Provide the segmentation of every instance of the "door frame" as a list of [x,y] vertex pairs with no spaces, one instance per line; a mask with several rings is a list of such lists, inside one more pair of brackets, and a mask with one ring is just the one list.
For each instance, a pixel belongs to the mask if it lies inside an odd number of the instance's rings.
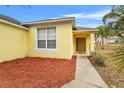
[[[76,37],[76,52],[81,53],[82,52],[83,54],[86,53],[86,38],[84,37]],[[81,47],[84,47],[84,51],[80,51],[78,49],[78,43],[79,43],[78,39],[83,39],[84,41],[83,40],[81,45],[84,45]]]

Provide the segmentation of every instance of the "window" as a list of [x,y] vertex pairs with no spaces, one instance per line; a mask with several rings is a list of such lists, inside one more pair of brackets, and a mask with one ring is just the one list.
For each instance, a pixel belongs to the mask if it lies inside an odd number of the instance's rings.
[[42,28],[38,29],[37,36],[37,43],[38,47],[36,48],[41,49],[56,49],[56,28],[52,28],[54,27],[50,28]]

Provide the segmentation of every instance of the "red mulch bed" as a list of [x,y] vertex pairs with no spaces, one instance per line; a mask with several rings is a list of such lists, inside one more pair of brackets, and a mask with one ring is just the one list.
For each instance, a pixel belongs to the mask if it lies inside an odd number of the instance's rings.
[[10,61],[7,61],[3,63],[0,63],[0,87],[9,88],[45,88],[60,87],[69,82],[75,78],[76,61],[76,57],[72,57],[72,59],[71,60],[59,59],[42,58],[30,57],[25,57],[27,58],[23,58]]
[[87,57],[91,64],[92,62],[93,64],[93,57],[91,56],[87,56]]

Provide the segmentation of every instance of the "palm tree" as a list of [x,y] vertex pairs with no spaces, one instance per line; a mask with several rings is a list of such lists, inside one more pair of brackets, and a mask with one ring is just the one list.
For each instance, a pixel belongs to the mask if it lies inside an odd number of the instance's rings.
[[124,6],[122,5],[123,6],[119,5],[121,6],[113,6],[112,11],[104,16],[103,19],[103,21],[108,28],[111,29],[115,30],[118,34],[120,37],[124,38]]
[[123,71],[124,67],[124,47],[120,47],[120,49],[119,47],[113,55],[113,58],[114,62],[113,60],[115,68],[117,73],[116,74],[117,76]]
[[[122,37],[123,40],[124,38],[124,6],[120,5],[118,6],[113,6],[112,11],[104,16],[103,19],[103,21],[108,28],[109,29],[111,29],[117,32],[120,37]],[[124,66],[124,45],[122,44],[121,48],[117,49],[113,56],[114,60],[114,64],[117,72],[119,74],[122,70],[123,72]]]

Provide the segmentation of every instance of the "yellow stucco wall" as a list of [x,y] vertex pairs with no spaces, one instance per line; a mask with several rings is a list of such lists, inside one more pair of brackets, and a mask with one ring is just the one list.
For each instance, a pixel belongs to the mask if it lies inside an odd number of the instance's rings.
[[[28,31],[28,51],[27,55],[31,57],[42,57],[57,58],[61,58],[70,59],[72,57],[73,53],[73,38],[72,27],[71,23],[57,23],[53,24],[54,23],[50,24],[45,24],[32,26],[30,27],[30,31]],[[37,28],[44,28],[47,27],[56,27],[56,39],[57,49],[55,50],[47,50],[49,51],[45,50],[47,51],[44,50],[40,51],[42,50],[37,50],[36,45],[36,38]]]
[[25,57],[27,52],[26,39],[27,38],[26,35],[27,31],[25,31],[22,29],[20,29],[16,27],[2,23],[0,21],[0,62],[11,60],[13,59]]
[[94,33],[91,33],[90,35],[91,45],[90,52],[94,52],[95,42]]

